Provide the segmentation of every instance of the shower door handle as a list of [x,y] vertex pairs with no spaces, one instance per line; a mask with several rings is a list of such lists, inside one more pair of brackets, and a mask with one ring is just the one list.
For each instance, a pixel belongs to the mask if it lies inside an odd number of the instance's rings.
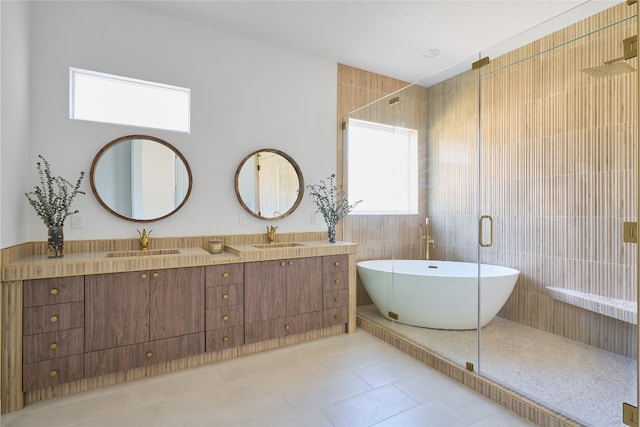
[[[479,220],[479,243],[481,247],[488,247],[492,246],[493,242],[493,220],[492,216],[488,215],[482,215]],[[488,243],[484,243],[483,232],[483,224],[484,220],[489,220],[489,228],[490,234]]]

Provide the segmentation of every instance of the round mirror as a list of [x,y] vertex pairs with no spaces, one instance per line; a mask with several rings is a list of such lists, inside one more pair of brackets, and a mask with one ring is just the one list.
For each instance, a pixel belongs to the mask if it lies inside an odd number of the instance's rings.
[[155,137],[143,135],[128,135],[112,141],[102,148],[93,160],[90,172],[90,183],[94,194],[101,205],[111,213],[123,219],[138,222],[150,222],[170,216],[184,205],[190,194],[192,186],[192,175],[187,161],[179,151],[164,140]]
[[250,154],[240,163],[235,176],[235,188],[238,199],[245,210],[252,215],[258,218],[271,220],[283,218],[291,214],[301,202],[304,190],[304,183],[302,174],[299,167],[295,161],[285,153],[274,149],[261,149]]

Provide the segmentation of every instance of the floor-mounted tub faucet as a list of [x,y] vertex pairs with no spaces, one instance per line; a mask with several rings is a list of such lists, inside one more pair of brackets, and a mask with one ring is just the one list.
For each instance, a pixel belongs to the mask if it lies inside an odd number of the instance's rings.
[[435,246],[435,241],[431,235],[431,227],[429,218],[425,218],[425,229],[423,233],[422,223],[419,224],[420,239],[424,241],[422,245],[421,252],[424,252],[425,259],[430,260],[430,250],[431,246]]

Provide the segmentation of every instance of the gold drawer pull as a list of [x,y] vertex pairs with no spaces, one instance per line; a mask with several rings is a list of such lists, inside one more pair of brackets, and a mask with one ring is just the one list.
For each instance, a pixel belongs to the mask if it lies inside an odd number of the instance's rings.
[[150,359],[151,358],[153,357],[153,353],[150,351],[146,353],[146,358]]
[[339,266],[340,264],[337,260],[335,263],[335,266]]
[[57,288],[53,288],[50,290],[50,294],[53,296],[54,296],[58,294],[58,290]]
[[287,265],[286,264],[286,262],[282,261],[280,265],[283,266]]
[[227,300],[228,298],[229,300],[229,295],[228,294],[224,294],[223,297],[223,299]]
[[55,378],[57,375],[58,374],[56,370],[51,370],[53,371],[50,371],[49,375],[51,378]]
[[154,278],[158,278],[159,276],[160,275],[156,272],[154,272],[152,276]]
[[229,320],[229,316],[228,315],[224,315],[223,318],[224,322],[225,321]]
[[335,302],[339,302],[340,300],[340,298],[339,297],[335,297]]
[[290,330],[290,327],[287,323],[285,326],[285,330]]
[[50,349],[52,350],[56,350],[58,348],[58,344],[54,342],[55,343],[51,343],[50,345]]
[[228,278],[229,277],[229,273],[225,272],[223,275],[224,278]]
[[54,323],[58,321],[58,316],[56,315],[54,315],[50,317],[50,322]]
[[339,278],[338,280],[337,278],[334,283],[337,284],[341,283],[340,282]]
[[293,261],[289,261],[288,265],[289,263],[289,265],[293,265]]
[[142,273],[144,274],[141,274],[140,278],[141,276],[141,279],[145,280],[143,279],[147,279],[147,277],[148,277],[146,273]]
[[335,316],[334,314],[334,319],[337,320],[339,320],[339,316],[337,313]]
[[227,342],[229,341],[229,337],[228,336],[224,336],[223,338],[223,342]]

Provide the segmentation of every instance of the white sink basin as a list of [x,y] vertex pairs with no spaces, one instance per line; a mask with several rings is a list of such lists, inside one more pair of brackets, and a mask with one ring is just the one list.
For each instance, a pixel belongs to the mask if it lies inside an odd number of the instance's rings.
[[149,250],[140,250],[122,251],[108,252],[105,256],[106,258],[127,257],[148,256],[161,255],[165,255],[180,254],[180,251],[177,249],[151,249]]

